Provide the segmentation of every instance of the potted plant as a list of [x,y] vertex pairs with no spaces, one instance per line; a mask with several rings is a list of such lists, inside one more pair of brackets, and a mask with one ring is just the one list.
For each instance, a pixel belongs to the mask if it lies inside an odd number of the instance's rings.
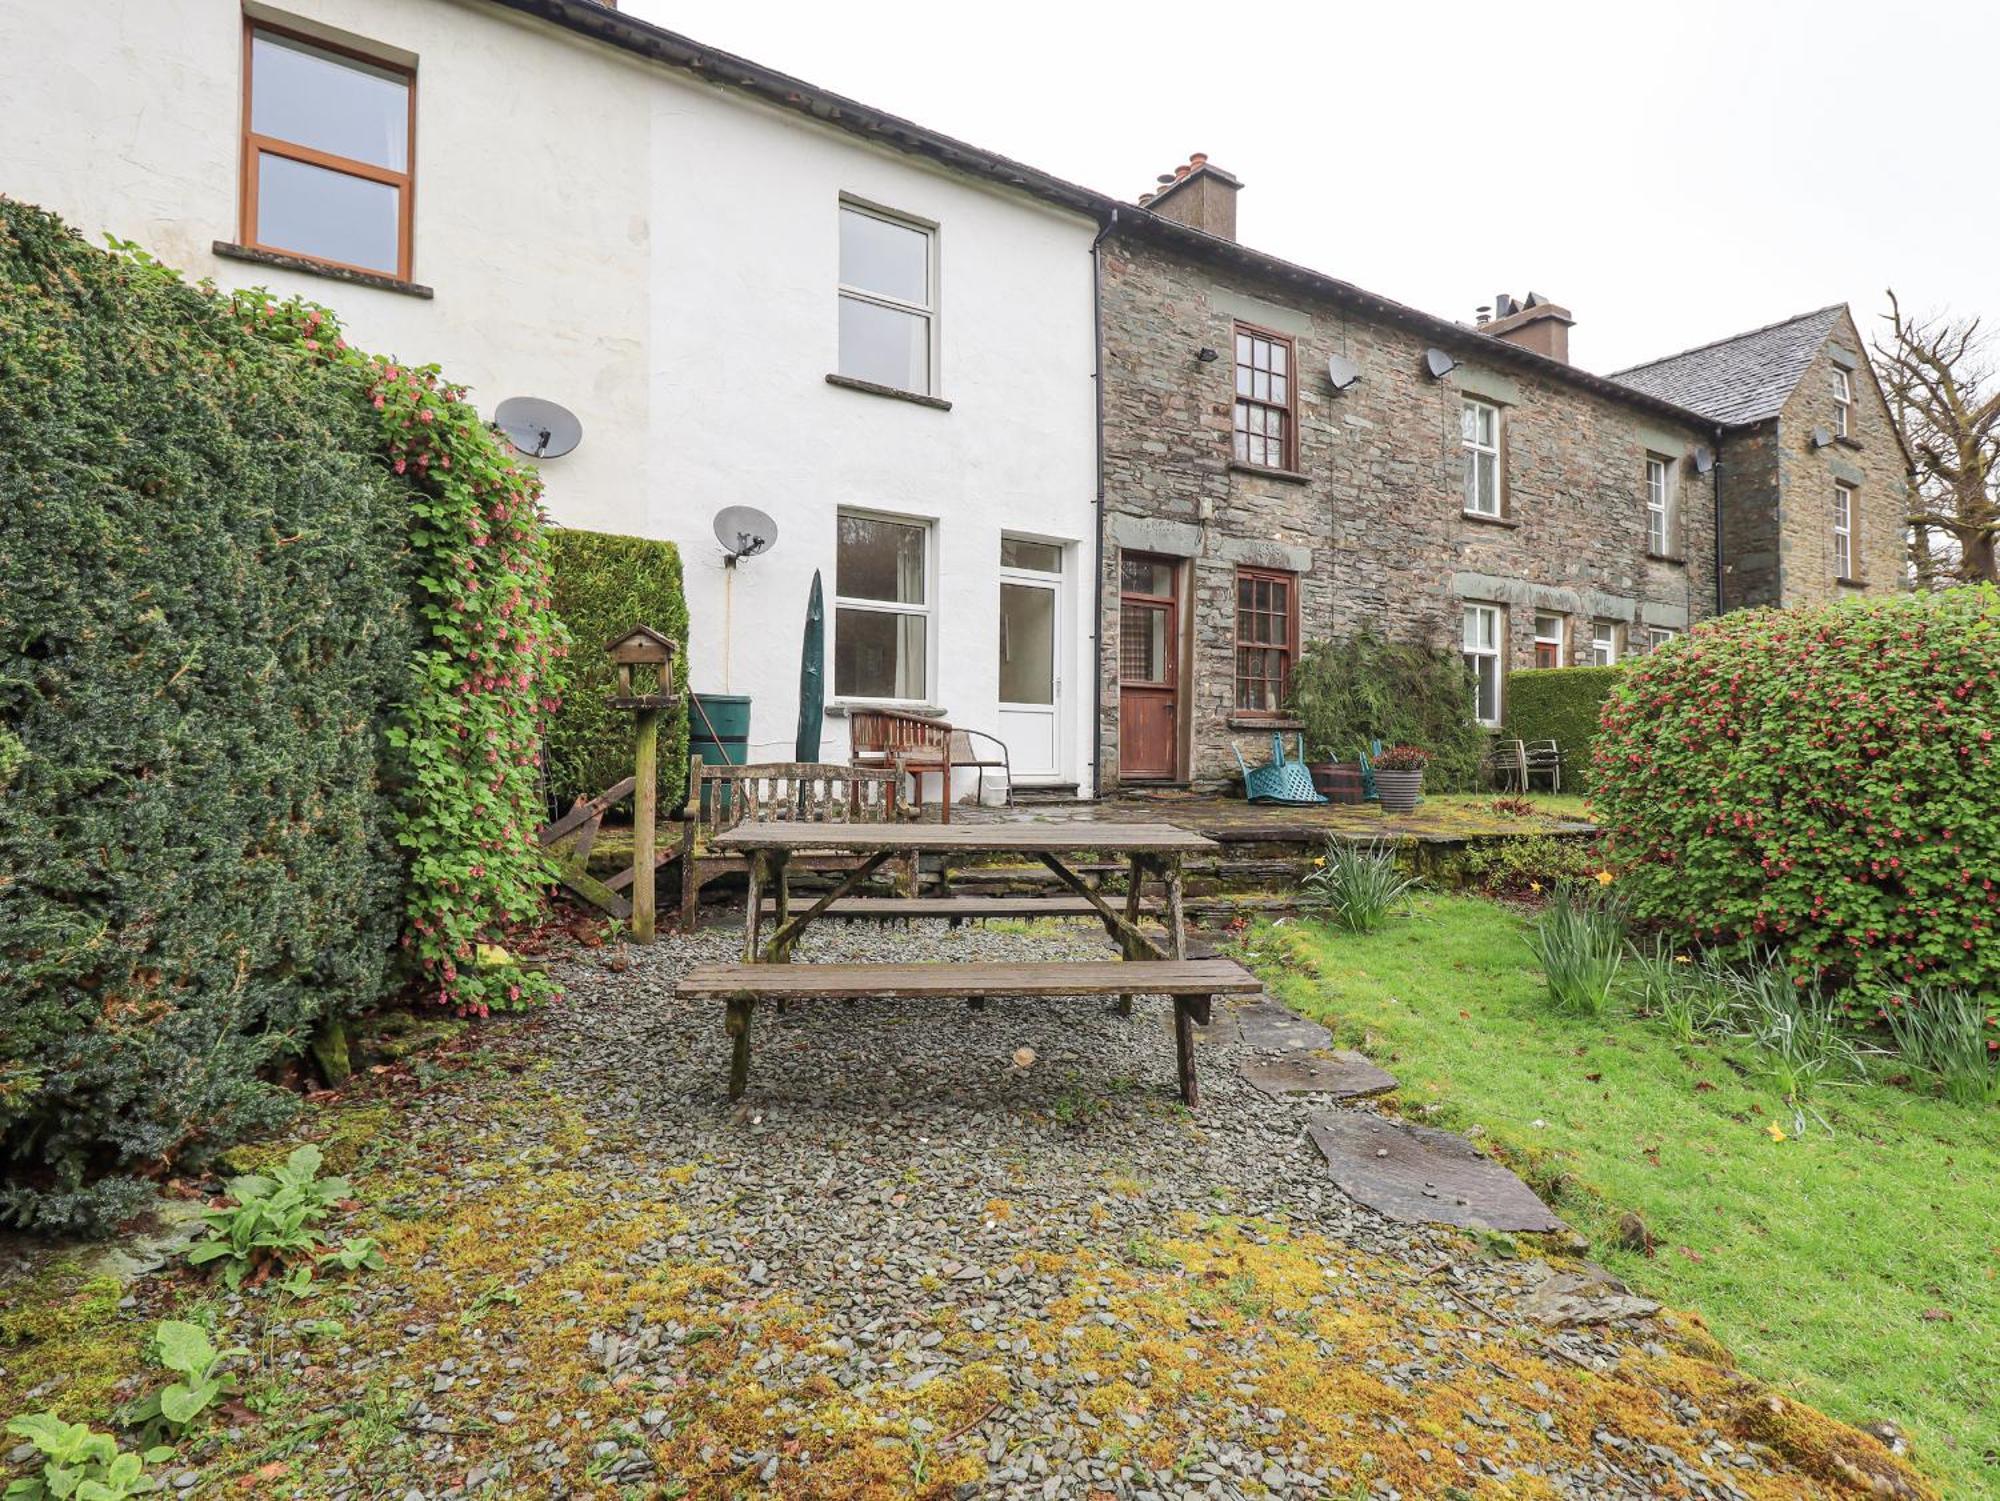
[[1384,751],[1374,761],[1375,779],[1381,805],[1385,813],[1407,813],[1413,811],[1422,794],[1423,772],[1430,758],[1428,752],[1416,746],[1400,745]]

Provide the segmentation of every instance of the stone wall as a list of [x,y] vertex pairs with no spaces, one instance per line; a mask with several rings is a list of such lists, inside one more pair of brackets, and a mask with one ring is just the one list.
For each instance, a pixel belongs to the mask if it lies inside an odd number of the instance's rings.
[[[1894,593],[1908,588],[1904,518],[1908,505],[1907,467],[1888,408],[1867,361],[1862,341],[1849,315],[1844,315],[1798,384],[1778,419],[1776,448],[1781,474],[1781,502],[1778,510],[1779,596],[1786,605],[1813,603],[1858,593]],[[1833,532],[1835,482],[1854,485],[1853,580],[1836,579]],[[1850,371],[1854,402],[1849,436],[1817,450],[1811,445],[1814,427],[1836,432],[1836,373],[1844,364]]]
[[1724,575],[1722,584],[1724,610],[1775,604],[1781,597],[1778,526],[1779,472],[1779,436],[1776,418],[1753,427],[1731,430],[1721,445],[1718,471],[1722,495]]
[[[1234,713],[1234,568],[1247,563],[1298,572],[1303,641],[1364,630],[1449,645],[1459,642],[1462,600],[1506,606],[1509,666],[1531,666],[1536,609],[1568,616],[1567,662],[1587,661],[1593,618],[1680,629],[1715,612],[1713,495],[1684,456],[1713,435],[1485,352],[1470,329],[1453,349],[1462,366],[1440,382],[1424,373],[1425,335],[1286,286],[1257,282],[1125,237],[1113,237],[1102,255],[1104,457],[1107,518],[1101,665],[1104,785],[1118,784],[1118,558],[1122,548],[1184,559],[1183,759],[1187,780],[1208,785],[1235,772],[1230,736],[1261,747],[1266,723]],[[1240,320],[1296,337],[1299,435],[1296,474],[1254,472],[1231,466],[1233,324]],[[1460,402],[1467,393],[1496,402],[1504,410],[1505,515],[1494,521],[1462,514]],[[1677,558],[1648,556],[1644,460],[1650,451],[1681,461]],[[1334,353],[1359,366],[1360,382],[1336,395],[1325,368]],[[1222,356],[1201,364],[1202,347]]]

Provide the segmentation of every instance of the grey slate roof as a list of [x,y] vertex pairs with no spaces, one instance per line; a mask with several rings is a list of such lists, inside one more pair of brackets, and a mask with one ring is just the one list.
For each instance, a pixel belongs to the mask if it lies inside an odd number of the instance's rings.
[[1611,374],[1610,379],[1655,397],[1695,411],[1725,425],[1751,424],[1777,415],[1844,312],[1845,304],[1838,304]]

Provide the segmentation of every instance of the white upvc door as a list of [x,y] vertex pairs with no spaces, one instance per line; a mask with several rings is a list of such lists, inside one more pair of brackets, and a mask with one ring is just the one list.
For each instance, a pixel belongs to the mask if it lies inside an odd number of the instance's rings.
[[1062,686],[1060,643],[1064,633],[1063,550],[1059,545],[1009,540],[1003,545],[999,587],[999,735],[1006,742],[1013,776],[1017,782],[1048,782],[1062,779],[1060,726]]

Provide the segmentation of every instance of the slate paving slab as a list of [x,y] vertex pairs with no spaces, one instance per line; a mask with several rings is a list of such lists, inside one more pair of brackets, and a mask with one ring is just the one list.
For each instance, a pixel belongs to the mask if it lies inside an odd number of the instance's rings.
[[1248,1057],[1238,1067],[1246,1081],[1267,1095],[1278,1097],[1290,1094],[1327,1094],[1343,1099],[1362,1098],[1383,1094],[1397,1088],[1397,1079],[1357,1052],[1342,1050],[1324,1054],[1286,1053],[1274,1058]]
[[1235,1010],[1239,1036],[1244,1045],[1254,1050],[1270,1052],[1310,1051],[1330,1046],[1332,1039],[1327,1029],[1301,1017],[1276,1001],[1264,997]]
[[1407,1223],[1445,1223],[1461,1227],[1526,1232],[1554,1232],[1567,1228],[1515,1174],[1488,1158],[1462,1137],[1436,1128],[1391,1121],[1367,1111],[1335,1110],[1313,1115],[1307,1132],[1328,1161],[1335,1184],[1351,1197],[1390,1218]]

